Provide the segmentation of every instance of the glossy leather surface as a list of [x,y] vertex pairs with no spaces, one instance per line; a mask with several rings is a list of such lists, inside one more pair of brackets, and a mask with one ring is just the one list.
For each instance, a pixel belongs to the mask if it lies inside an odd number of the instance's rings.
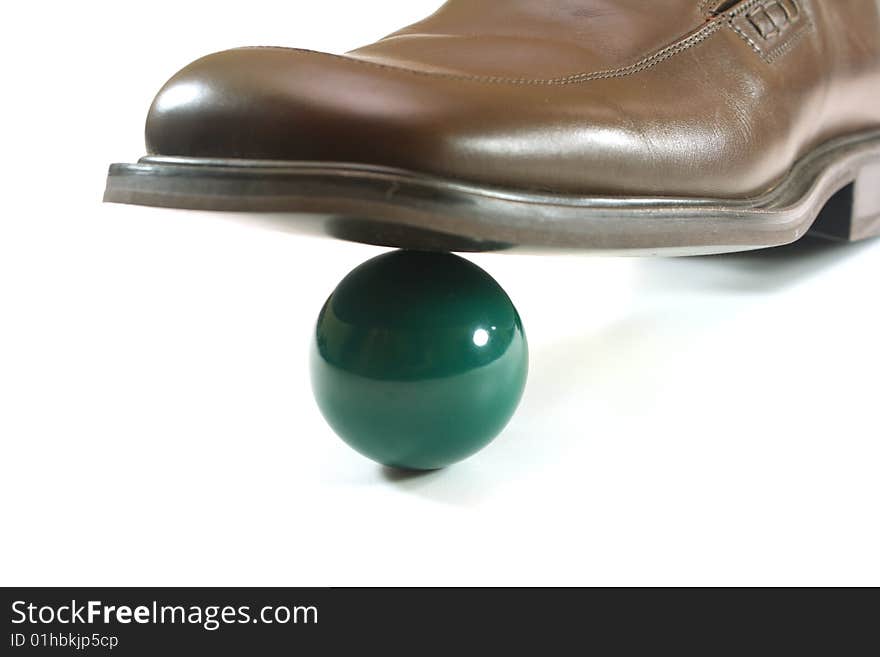
[[755,195],[774,186],[797,159],[831,138],[880,128],[880,0],[550,0],[450,0],[428,19],[343,56],[283,48],[247,48],[210,55],[181,70],[160,92],[148,116],[146,136],[149,153],[174,156],[345,162],[396,167],[476,183],[586,195],[664,195],[729,198]]

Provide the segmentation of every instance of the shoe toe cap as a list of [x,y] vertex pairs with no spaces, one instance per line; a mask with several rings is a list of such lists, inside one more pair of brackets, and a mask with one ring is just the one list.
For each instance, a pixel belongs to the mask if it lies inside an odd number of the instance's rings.
[[421,103],[402,85],[396,87],[386,79],[380,92],[376,87],[382,70],[344,57],[280,48],[244,48],[212,54],[194,62],[175,75],[161,90],[153,102],[146,122],[146,143],[149,154],[170,156],[294,160],[374,159],[382,144],[393,147],[392,125],[404,130],[407,119],[419,115]]

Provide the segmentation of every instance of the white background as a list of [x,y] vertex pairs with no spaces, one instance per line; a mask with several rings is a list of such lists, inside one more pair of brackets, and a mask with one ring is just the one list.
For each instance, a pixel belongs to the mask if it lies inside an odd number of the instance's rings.
[[700,585],[880,584],[879,476],[880,243],[802,246],[761,253],[681,260],[489,255],[473,257],[507,289],[524,317],[532,351],[532,375],[519,415],[491,448],[453,469],[417,477],[395,475],[353,453],[327,429],[311,398],[307,366],[310,331],[322,301],[349,270],[381,249],[279,233],[214,215],[101,205],[106,165],[142,156],[142,119],[155,91],[177,69],[202,54],[239,45],[291,45],[340,52],[368,42],[433,11],[437,0],[117,2],[8,3],[4,10],[0,250],[0,583],[8,585],[261,585],[467,584]]

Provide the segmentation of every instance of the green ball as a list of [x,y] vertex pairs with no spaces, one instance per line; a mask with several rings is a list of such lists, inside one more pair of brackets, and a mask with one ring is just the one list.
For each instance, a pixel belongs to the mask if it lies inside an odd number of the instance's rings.
[[313,344],[311,374],[316,401],[328,423],[345,442],[362,454],[386,466],[414,470],[430,470],[444,467],[469,457],[487,445],[504,429],[518,406],[525,387],[528,368],[528,348],[520,317],[505,291],[481,268],[453,254],[397,251],[374,258],[352,271],[333,292],[319,315]]

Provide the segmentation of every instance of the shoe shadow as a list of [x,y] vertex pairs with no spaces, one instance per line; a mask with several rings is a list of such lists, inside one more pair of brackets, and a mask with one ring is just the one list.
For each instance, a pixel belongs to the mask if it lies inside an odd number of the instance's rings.
[[[471,507],[506,483],[566,458],[570,447],[585,437],[572,428],[570,408],[582,406],[587,399],[593,406],[624,418],[635,416],[656,397],[673,371],[679,368],[691,344],[709,336],[757,302],[827,271],[877,244],[877,240],[858,243],[836,243],[808,237],[793,245],[766,250],[711,256],[634,260],[635,274],[629,308],[618,321],[564,340],[554,340],[533,348],[528,388],[520,410],[504,434],[478,457],[479,461],[469,468],[468,462],[443,471],[420,473],[403,472],[382,468],[383,480],[409,492],[437,501]],[[561,308],[570,291],[559,290]],[[699,322],[690,320],[699,312]],[[556,435],[560,440],[545,439]]]
[[685,293],[710,290],[714,293],[772,293],[793,284],[798,284],[877,244],[878,240],[868,240],[854,243],[836,242],[808,236],[793,244],[775,248],[719,255],[678,258],[661,258],[643,261],[641,269],[642,284],[638,291],[643,295],[661,289],[665,291],[672,287]]
[[[712,256],[647,259],[636,263],[636,279],[628,310],[622,318],[597,332],[585,333],[567,340],[544,345],[533,353],[528,395],[520,410],[520,426],[549,428],[554,418],[554,409],[572,403],[572,398],[591,399],[614,412],[630,415],[661,393],[666,381],[681,367],[693,344],[699,343],[767,298],[824,273],[864,251],[875,247],[878,242],[838,243],[808,237],[793,245],[757,251]],[[525,440],[522,449],[530,447]]]

